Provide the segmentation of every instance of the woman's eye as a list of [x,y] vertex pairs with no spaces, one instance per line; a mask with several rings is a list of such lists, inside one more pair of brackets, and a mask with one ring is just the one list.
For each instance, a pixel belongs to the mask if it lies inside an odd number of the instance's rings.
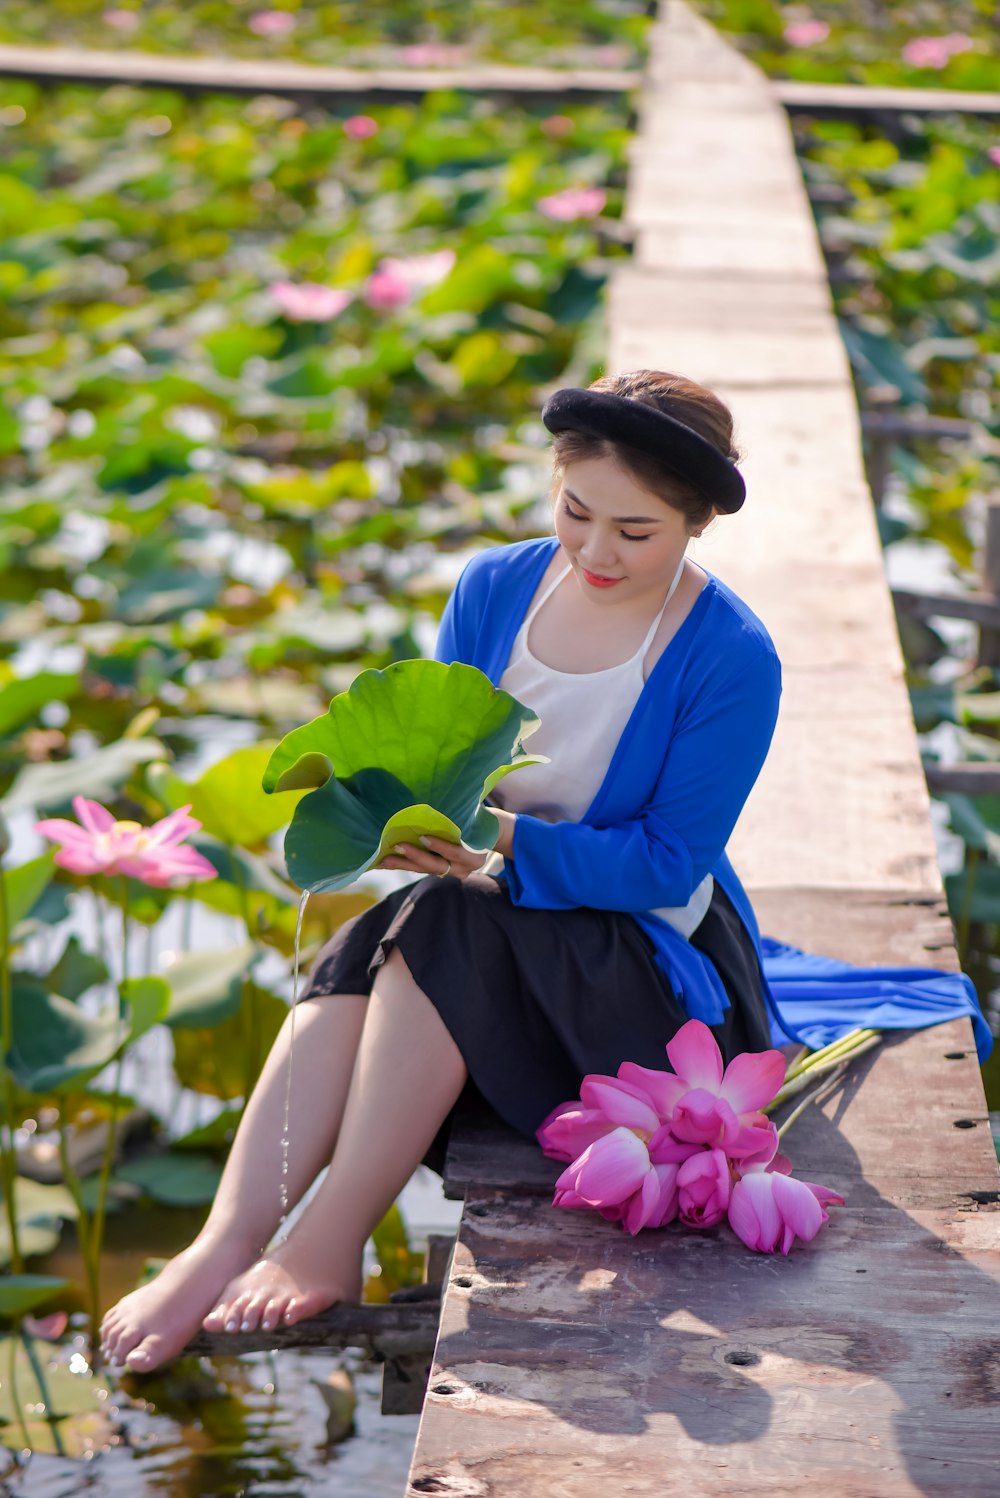
[[[587,519],[587,517],[577,513],[571,509],[567,503],[563,500],[563,512],[567,517],[576,521],[582,521]],[[650,539],[649,535],[638,536],[622,531],[620,533],[623,538],[632,541],[644,541]]]

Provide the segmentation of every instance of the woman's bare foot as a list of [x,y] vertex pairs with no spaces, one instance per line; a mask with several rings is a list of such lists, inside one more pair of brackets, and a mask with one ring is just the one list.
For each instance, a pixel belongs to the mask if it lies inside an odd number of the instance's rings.
[[222,1287],[253,1262],[259,1247],[230,1236],[222,1239],[196,1241],[167,1264],[155,1280],[126,1296],[107,1312],[101,1326],[101,1350],[107,1361],[144,1373],[178,1354],[201,1326],[203,1316],[217,1301]]
[[332,1251],[328,1243],[319,1252],[305,1240],[307,1235],[293,1231],[288,1238],[229,1283],[202,1324],[208,1332],[269,1330],[281,1324],[289,1325],[312,1316],[338,1302],[359,1300],[362,1286],[361,1251],[344,1255]]

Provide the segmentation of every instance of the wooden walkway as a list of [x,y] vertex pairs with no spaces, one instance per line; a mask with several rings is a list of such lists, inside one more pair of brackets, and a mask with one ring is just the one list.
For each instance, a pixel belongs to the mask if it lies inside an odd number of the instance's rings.
[[[839,1498],[985,1498],[1000,1493],[1000,1275],[997,1170],[969,1023],[960,1021],[887,1044],[857,1065],[842,1093],[798,1122],[789,1140],[797,1174],[837,1187],[848,1199],[818,1239],[785,1259],[750,1254],[732,1240],[673,1229],[632,1238],[593,1215],[555,1211],[548,1203],[554,1167],[530,1143],[471,1119],[452,1144],[447,1186],[466,1201],[407,1493],[489,1498],[699,1495],[797,1496],[806,1484]],[[957,967],[873,509],[862,466],[858,411],[785,115],[762,75],[676,0],[667,0],[656,23],[626,206],[636,254],[611,285],[609,368],[674,368],[712,385],[735,407],[750,499],[738,516],[721,519],[692,554],[739,592],[768,624],[784,663],[784,701],[773,750],[729,847],[767,933],[848,960]]]

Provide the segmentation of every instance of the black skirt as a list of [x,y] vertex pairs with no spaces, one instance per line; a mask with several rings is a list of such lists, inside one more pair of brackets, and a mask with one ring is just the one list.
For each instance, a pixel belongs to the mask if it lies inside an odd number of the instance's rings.
[[[439,1011],[466,1063],[471,1085],[508,1124],[529,1137],[552,1108],[577,1096],[586,1073],[614,1074],[623,1060],[668,1070],[664,1047],[687,1017],[655,957],[652,941],[629,914],[595,909],[545,910],[514,906],[504,880],[477,873],[465,879],[428,876],[390,894],[342,926],[318,953],[301,997],[370,993],[378,969],[397,945],[415,981]],[[731,1002],[722,1024],[713,1029],[726,1061],[739,1051],[767,1049],[772,1043],[756,948],[730,900],[716,881],[710,907],[689,940],[714,962]]]

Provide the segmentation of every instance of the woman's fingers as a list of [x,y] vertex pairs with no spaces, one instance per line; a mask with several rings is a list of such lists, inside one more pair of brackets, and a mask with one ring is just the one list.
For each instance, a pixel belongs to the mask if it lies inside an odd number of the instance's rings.
[[461,878],[477,870],[484,861],[483,855],[465,849],[460,845],[427,836],[420,839],[423,846],[408,844],[397,845],[390,856],[383,860],[381,867],[443,876],[450,873]]

